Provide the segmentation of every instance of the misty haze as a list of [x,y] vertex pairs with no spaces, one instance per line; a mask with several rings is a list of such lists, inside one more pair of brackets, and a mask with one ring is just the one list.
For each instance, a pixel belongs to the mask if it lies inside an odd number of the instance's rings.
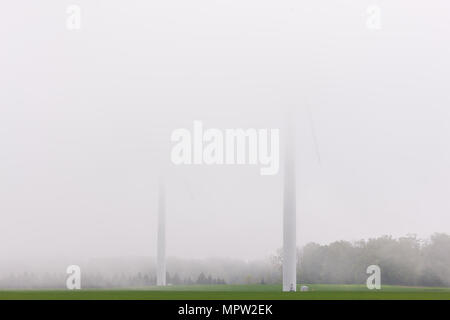
[[182,128],[192,129],[194,121],[201,121],[205,128],[254,130],[280,129],[280,148],[285,147],[286,114],[294,128],[294,140],[297,262],[297,283],[365,284],[368,265],[380,265],[385,284],[420,286],[450,286],[450,100],[449,96],[450,54],[450,2],[442,0],[433,1],[403,0],[383,2],[382,28],[373,31],[366,26],[366,3],[351,1],[236,0],[152,1],[75,1],[82,9],[81,29],[69,31],[65,25],[67,1],[12,1],[0,11],[0,288],[65,288],[67,265],[81,265],[84,285],[90,288],[151,286],[156,284],[159,180],[165,181],[165,253],[168,284],[281,284],[282,277],[284,154],[281,150],[277,174],[262,175],[260,171],[273,165],[275,152],[266,164],[198,165],[173,164],[171,133]]

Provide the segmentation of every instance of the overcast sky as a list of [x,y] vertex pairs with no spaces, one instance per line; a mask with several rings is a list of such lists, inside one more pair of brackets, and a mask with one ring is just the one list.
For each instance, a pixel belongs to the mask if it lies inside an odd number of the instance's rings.
[[[413,232],[424,238],[434,232],[450,232],[450,43],[450,4],[445,0],[343,1],[278,1],[256,0],[97,1],[15,0],[1,6],[0,19],[0,259],[33,262],[36,258],[130,256],[154,256],[156,252],[157,177],[163,172],[167,186],[167,255],[194,258],[217,256],[249,259],[268,256],[282,245],[282,172],[275,176],[261,176],[257,166],[175,166],[170,163],[171,132],[178,128],[192,128],[193,120],[201,120],[206,128],[282,128],[286,108],[294,109],[297,140],[297,211],[298,245],[313,241],[324,243],[342,239],[353,240],[390,234],[398,237]],[[69,31],[66,27],[66,6],[77,3],[82,9],[81,30]],[[368,5],[377,4],[381,8],[382,30],[371,30],[366,27]]]

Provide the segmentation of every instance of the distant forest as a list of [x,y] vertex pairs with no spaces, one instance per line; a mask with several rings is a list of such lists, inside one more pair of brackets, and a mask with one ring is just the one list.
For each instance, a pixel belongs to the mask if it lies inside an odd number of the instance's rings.
[[[369,265],[378,265],[381,269],[381,285],[430,286],[450,286],[450,235],[440,233],[423,240],[412,235],[396,239],[388,236],[354,242],[339,241],[326,245],[310,243],[298,250],[298,269],[297,282],[303,284],[365,284],[367,277],[366,270]],[[169,258],[167,262],[167,282],[172,285],[219,284],[274,284],[281,283],[281,273],[282,257],[280,249],[276,254],[266,259],[247,261],[220,258],[196,260]],[[82,272],[82,288],[106,288],[120,287],[135,288],[156,285],[155,259],[145,258],[121,258],[91,261],[81,266]],[[61,264],[58,268],[44,272],[30,269],[0,274],[0,289],[65,288],[66,278],[65,265]]]
[[450,234],[435,234],[426,240],[421,240],[414,236],[409,236],[396,239],[389,236],[355,242],[340,241],[325,245],[321,245],[313,243],[308,244],[300,250],[299,255],[298,279],[300,283],[315,283],[344,284],[365,283],[367,278],[366,269],[369,265],[378,265],[381,269],[381,276],[382,284],[417,286],[450,286]]

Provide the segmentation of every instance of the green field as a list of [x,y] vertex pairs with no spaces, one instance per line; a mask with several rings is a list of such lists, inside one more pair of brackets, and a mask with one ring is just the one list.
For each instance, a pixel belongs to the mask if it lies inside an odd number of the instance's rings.
[[277,285],[200,285],[198,286],[184,286],[150,287],[142,289],[93,290],[79,290],[75,291],[61,290],[30,290],[24,291],[6,290],[0,291],[0,300],[30,299],[35,300],[98,300],[195,300],[199,299],[212,300],[229,300],[233,299],[240,300],[359,300],[364,299],[375,300],[417,300],[428,299],[450,300],[450,288],[413,287],[391,286],[383,286],[381,290],[368,290],[364,285],[309,285],[311,291],[305,292],[281,293],[281,286]]

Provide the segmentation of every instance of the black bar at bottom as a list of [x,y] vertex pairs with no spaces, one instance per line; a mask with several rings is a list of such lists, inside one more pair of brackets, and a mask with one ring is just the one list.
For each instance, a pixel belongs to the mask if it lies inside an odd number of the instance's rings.
[[19,301],[0,301],[0,311],[3,315],[8,311],[16,317],[25,316],[63,318],[67,316],[83,319],[87,317],[104,319],[108,317],[156,319],[266,319],[321,319],[325,316],[336,318],[350,318],[361,319],[377,317],[381,319],[387,317],[411,317],[423,314],[430,318],[434,313],[447,314],[450,306],[450,301],[393,301],[375,300],[353,301],[339,301],[335,300],[325,301],[316,300],[306,301],[263,300],[259,301],[228,300],[220,301],[202,300],[188,301],[168,300],[160,301],[156,300],[146,301],[123,300],[119,301],[111,300],[100,300],[96,301],[80,300],[63,301],[53,300],[43,300]]

